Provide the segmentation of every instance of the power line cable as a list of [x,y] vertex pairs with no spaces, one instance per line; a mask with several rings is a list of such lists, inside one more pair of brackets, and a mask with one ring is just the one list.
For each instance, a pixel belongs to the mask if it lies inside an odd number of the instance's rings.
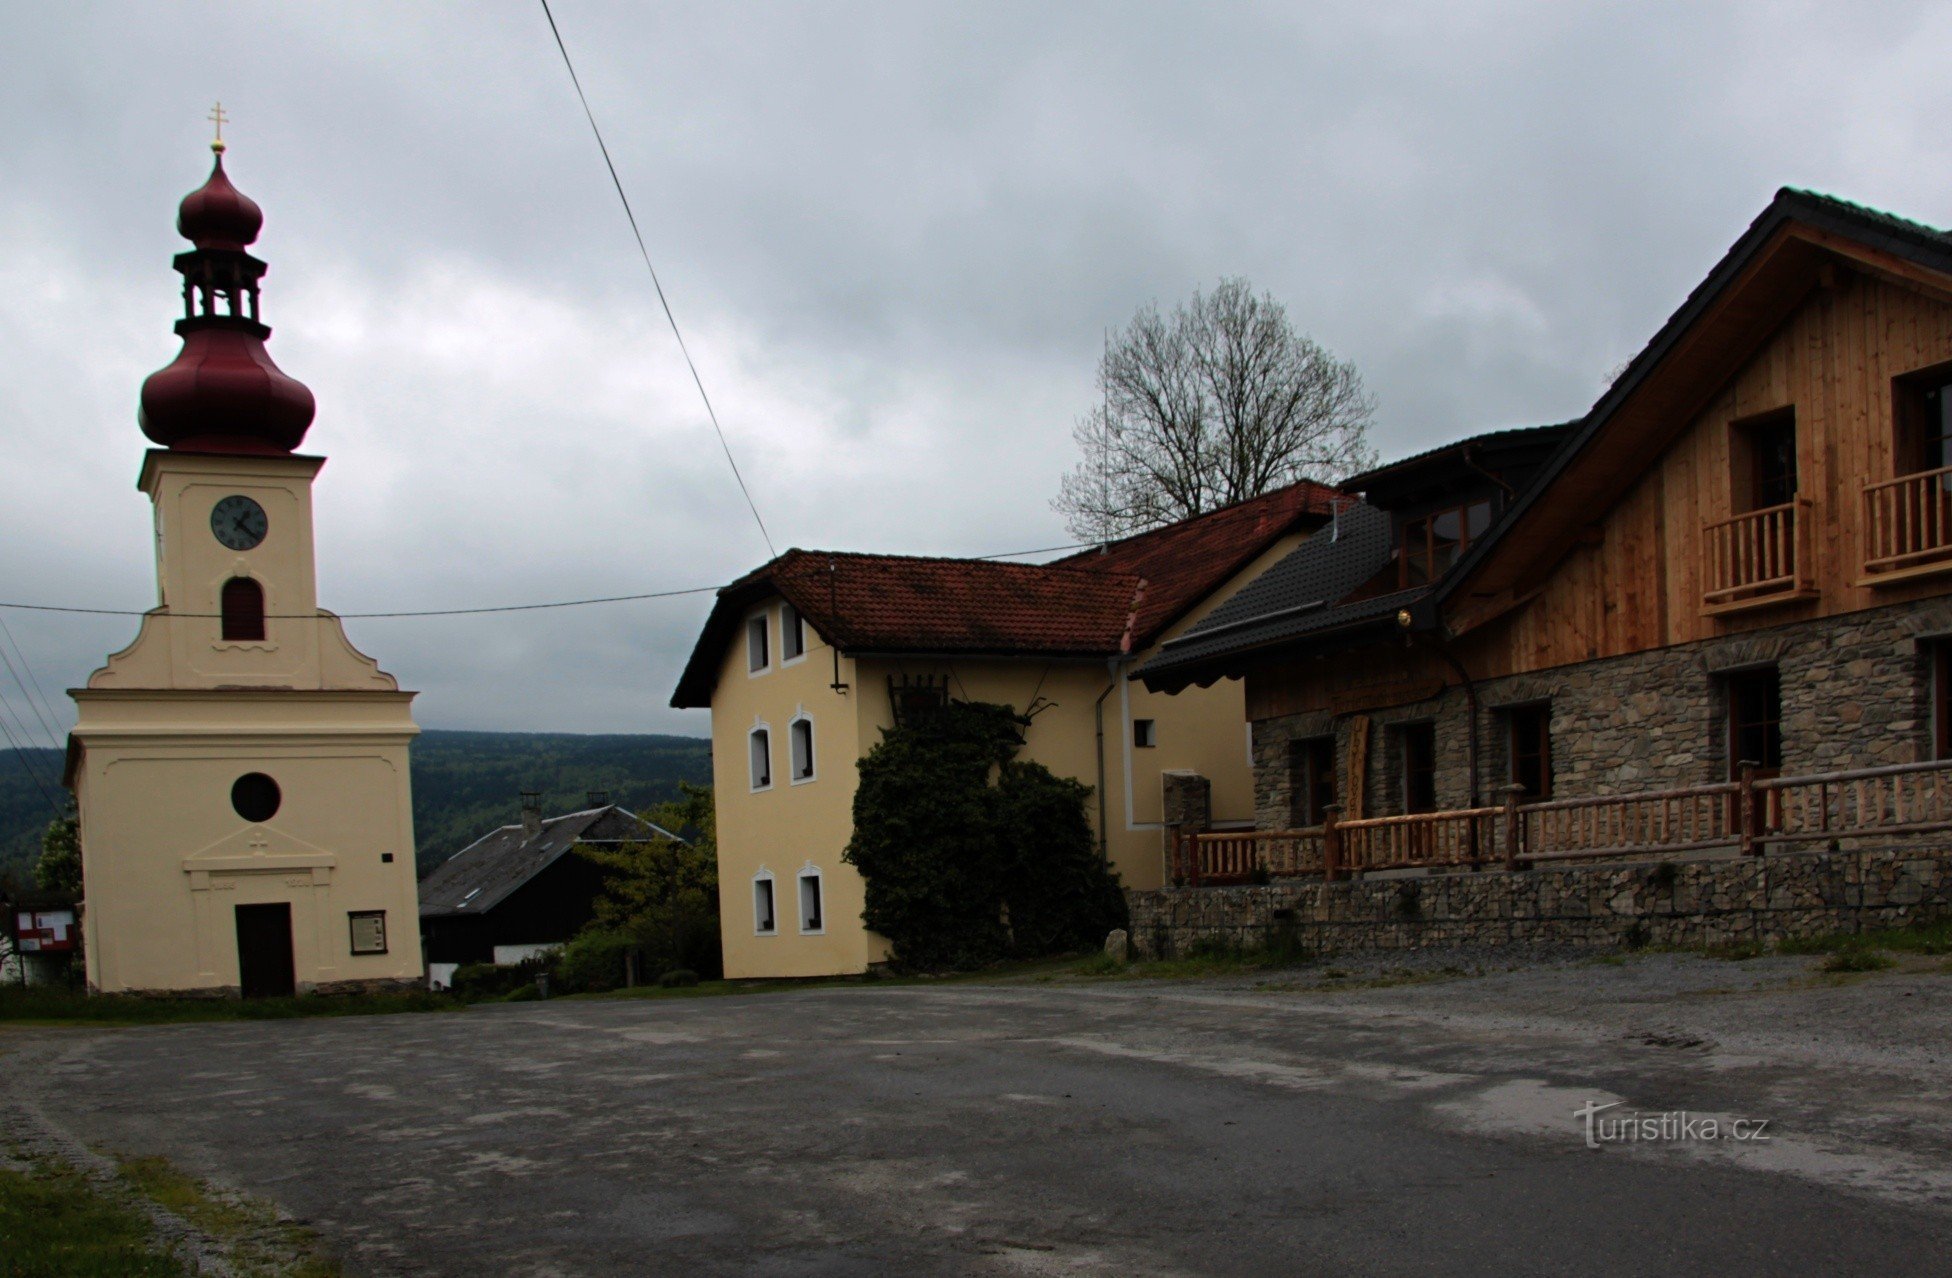
[[[681,589],[538,603],[429,610],[364,612],[329,614],[341,620],[395,619],[482,615],[568,608],[682,597],[719,592],[724,586],[711,585]],[[161,613],[154,610],[99,608],[37,604],[0,600],[0,608],[43,613],[145,617],[153,615],[173,619],[221,619],[221,613]],[[978,562],[1088,548],[1096,543],[1075,543],[969,557]],[[267,614],[266,620],[318,620],[321,613]]]
[[777,558],[777,552],[750,491],[740,471],[695,364],[689,352],[649,254],[646,243],[617,171],[547,0],[541,0],[542,8],[624,210],[662,308],[736,480],[767,546],[770,557]]
[[[59,748],[56,734],[51,722],[51,712],[44,715],[42,707],[36,704],[23,679],[20,669],[25,669],[28,677],[32,677],[31,669],[27,668],[26,659],[17,642],[13,642],[10,629],[5,629],[4,620],[0,620],[0,631],[20,656],[20,668],[16,670],[15,662],[8,656],[5,644],[0,644],[0,663],[4,665],[14,684],[20,691],[23,700],[38,723],[51,748]],[[27,730],[26,718],[18,716],[23,733]]]
[[0,632],[14,648],[15,653],[28,677],[31,686],[40,703],[42,709],[46,711],[50,724],[58,718],[33,672],[33,668],[6,621],[4,615],[0,615]]
[[[43,781],[39,771],[33,764],[27,751],[16,737],[12,728],[8,726],[5,713],[0,713],[0,736],[4,736],[20,762],[21,766],[52,811],[58,816],[65,815],[65,810],[54,798]],[[8,708],[4,696],[0,694],[0,708]]]

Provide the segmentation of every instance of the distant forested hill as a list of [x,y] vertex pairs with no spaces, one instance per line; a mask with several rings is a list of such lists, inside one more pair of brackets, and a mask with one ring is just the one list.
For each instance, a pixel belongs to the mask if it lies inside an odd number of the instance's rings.
[[63,755],[51,749],[31,749],[24,751],[26,762],[0,738],[0,880],[5,880],[10,873],[24,885],[31,884],[31,867],[39,855],[41,834],[54,814],[42,787],[37,786],[27,767],[31,767],[63,812],[69,796],[59,785],[63,769]]
[[[518,819],[518,793],[525,788],[542,791],[545,816],[582,808],[588,790],[608,790],[611,801],[637,810],[677,796],[679,781],[710,782],[709,741],[703,738],[649,735],[589,735],[426,730],[411,749],[418,861],[424,870],[490,830]],[[0,875],[28,879],[51,810],[18,758],[0,742]],[[28,751],[29,759],[44,779],[58,784],[62,762],[58,752]],[[56,792],[56,801],[66,803],[66,792]]]

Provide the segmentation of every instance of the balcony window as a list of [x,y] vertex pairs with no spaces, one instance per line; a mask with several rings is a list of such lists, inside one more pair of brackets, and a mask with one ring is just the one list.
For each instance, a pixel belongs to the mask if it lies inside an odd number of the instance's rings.
[[1789,504],[1798,493],[1797,435],[1794,408],[1790,408],[1734,424],[1732,440],[1736,471],[1734,487],[1735,506],[1740,511],[1757,511]]
[[1952,373],[1943,367],[1898,379],[1893,386],[1895,421],[1893,479],[1873,479],[1864,485],[1865,571],[1873,584],[1899,582],[1952,570]]
[[1400,585],[1407,587],[1435,581],[1488,529],[1491,521],[1491,504],[1486,500],[1402,521],[1399,533]]

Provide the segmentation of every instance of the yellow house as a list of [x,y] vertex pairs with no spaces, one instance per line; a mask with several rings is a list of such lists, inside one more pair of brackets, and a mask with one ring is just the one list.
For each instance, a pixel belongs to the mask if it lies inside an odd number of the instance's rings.
[[221,146],[210,180],[184,200],[177,227],[197,246],[174,261],[185,278],[181,354],[143,384],[141,426],[152,442],[138,484],[153,502],[160,605],[144,615],[137,638],[73,692],[79,720],[69,739],[66,781],[78,800],[84,881],[83,932],[88,984],[97,991],[275,994],[417,983],[421,968],[408,764],[412,695],[351,646],[335,616],[317,608],[311,498],[323,458],[295,454],[315,414],[312,394],[271,362],[257,308],[264,263],[246,253],[263,215],[224,175]]
[[671,704],[711,708],[724,962],[730,978],[855,974],[886,957],[886,943],[862,924],[863,880],[840,859],[851,835],[858,762],[907,708],[953,699],[1008,704],[1031,719],[1022,756],[1093,787],[1091,815],[1101,848],[1127,887],[1158,887],[1166,876],[1165,792],[1169,776],[1191,772],[1209,780],[1215,828],[1253,826],[1253,774],[1241,686],[1232,680],[1171,696],[1149,692],[1131,676],[1143,661],[1330,519],[1332,490],[1306,482],[1047,565],[791,550],[720,591]]

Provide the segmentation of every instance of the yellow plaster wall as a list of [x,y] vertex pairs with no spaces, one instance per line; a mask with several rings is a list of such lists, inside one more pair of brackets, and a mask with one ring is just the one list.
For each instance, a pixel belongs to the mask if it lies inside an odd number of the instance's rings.
[[[161,605],[144,618],[137,638],[73,693],[79,713],[69,755],[79,810],[85,893],[82,921],[90,982],[99,991],[234,990],[239,983],[234,908],[238,904],[291,904],[295,975],[299,989],[352,981],[412,981],[422,973],[408,758],[411,695],[348,643],[336,618],[316,608],[310,489],[322,461],[303,457],[212,457],[155,451],[145,461],[140,485],[154,503]],[[214,615],[222,583],[235,574],[260,581],[270,615],[264,642],[225,643]],[[233,492],[255,497],[267,512],[268,535],[248,552],[225,548],[210,534],[210,508]],[[247,822],[231,807],[231,786],[249,771],[271,775],[281,790],[280,810],[260,825]],[[387,953],[353,956],[348,912],[386,911]]]
[[[1038,658],[842,658],[847,694],[834,693],[832,651],[812,632],[805,661],[750,676],[743,628],[729,648],[712,701],[714,775],[718,822],[723,950],[728,977],[809,976],[860,972],[886,955],[886,943],[861,924],[863,886],[858,873],[838,860],[850,836],[858,760],[892,724],[889,677],[947,677],[952,697],[1029,708],[1036,698],[1050,704],[1035,715],[1020,756],[1094,788],[1087,809],[1095,831],[1104,812],[1107,855],[1127,888],[1157,888],[1165,879],[1167,840],[1160,824],[1164,771],[1193,770],[1212,780],[1215,820],[1253,821],[1252,778],[1242,684],[1235,679],[1171,696],[1147,692],[1131,675],[1153,650],[1120,661],[1049,661]],[[826,936],[802,938],[793,927],[797,871],[810,860],[824,872]],[[815,717],[818,780],[796,787],[787,782],[787,722],[801,706]],[[1302,541],[1294,535],[1271,548],[1168,630],[1166,638],[1182,632]],[[774,789],[754,795],[748,784],[747,735],[763,719],[773,733]],[[763,865],[774,873],[780,933],[762,938],[753,933],[752,878]],[[1154,718],[1160,744],[1154,749],[1131,747],[1131,719]],[[746,614],[767,616],[774,657],[779,650],[781,601],[775,597]],[[1099,798],[1099,702],[1103,697],[1103,803]]]
[[[771,662],[765,673],[749,673],[744,625],[728,648],[712,703],[713,762],[719,860],[722,949],[727,977],[806,976],[859,973],[884,956],[885,945],[862,926],[863,885],[858,873],[839,859],[849,839],[861,744],[855,688],[835,692],[833,650],[808,626],[808,654],[793,663],[781,663],[781,600],[775,597],[745,614],[767,618]],[[802,709],[814,722],[815,778],[795,784],[791,777],[789,723]],[[823,886],[823,934],[804,934],[799,927],[798,875],[809,864],[820,872]],[[769,727],[774,784],[756,793],[750,786],[748,737],[759,721]],[[752,880],[763,868],[774,875],[776,933],[756,935]],[[841,680],[854,684],[853,662],[842,658]]]

